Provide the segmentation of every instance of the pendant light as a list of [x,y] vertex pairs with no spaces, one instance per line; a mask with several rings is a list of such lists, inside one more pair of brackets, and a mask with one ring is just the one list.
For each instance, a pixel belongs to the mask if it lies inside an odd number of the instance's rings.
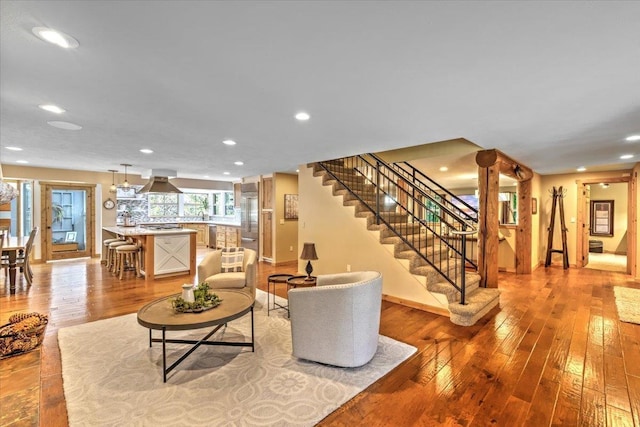
[[132,166],[131,164],[121,164],[121,166],[124,166],[125,170],[125,179],[123,183],[122,182],[122,187],[127,188],[131,187],[130,186],[127,179],[127,167]]
[[117,189],[117,187],[115,183],[115,173],[119,171],[116,170],[107,170],[112,173],[112,183],[109,190],[110,193],[116,193]]

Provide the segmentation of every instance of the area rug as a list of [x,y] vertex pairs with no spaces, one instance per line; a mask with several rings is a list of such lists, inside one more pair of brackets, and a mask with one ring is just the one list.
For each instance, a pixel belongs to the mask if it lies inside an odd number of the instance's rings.
[[616,306],[620,320],[626,322],[631,323],[640,324],[640,289],[629,288],[617,286],[614,286],[614,291]]
[[[312,426],[416,352],[416,348],[381,335],[376,354],[371,362],[361,368],[338,368],[296,359],[291,354],[290,324],[283,309],[267,317],[265,292],[258,291],[255,312],[255,353],[246,348],[207,346],[200,347],[168,375],[167,383],[163,383],[161,343],[149,348],[147,329],[139,325],[134,314],[89,323],[58,330],[58,336],[61,353],[64,388],[70,426]],[[250,340],[250,315],[229,323],[211,339]],[[168,363],[172,363],[184,352],[184,345],[167,344]],[[207,331],[202,329],[195,331],[173,332],[168,337],[201,338]]]

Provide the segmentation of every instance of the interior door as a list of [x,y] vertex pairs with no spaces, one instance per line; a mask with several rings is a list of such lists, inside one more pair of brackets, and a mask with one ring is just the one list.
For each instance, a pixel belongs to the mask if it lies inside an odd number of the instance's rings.
[[94,199],[95,187],[90,185],[64,184],[55,184],[44,184],[42,193],[43,201],[42,230],[43,228],[43,260],[53,260],[83,257],[91,257],[95,252],[93,239],[95,218]]
[[583,204],[584,214],[583,227],[582,234],[583,232],[582,247],[582,266],[586,266],[589,262],[589,247],[590,225],[591,218],[590,205],[590,185],[586,184],[582,187],[584,187],[584,193]]

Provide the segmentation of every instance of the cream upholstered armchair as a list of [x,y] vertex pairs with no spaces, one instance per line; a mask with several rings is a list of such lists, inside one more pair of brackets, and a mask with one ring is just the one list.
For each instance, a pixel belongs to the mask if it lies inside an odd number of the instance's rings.
[[241,272],[222,272],[222,250],[215,250],[207,254],[200,263],[197,268],[198,278],[198,283],[207,282],[211,289],[244,289],[255,298],[256,294],[256,251],[245,248]]
[[341,367],[355,367],[364,365],[372,359],[377,349],[380,319],[382,291],[382,275],[374,270],[317,276],[317,287],[291,289],[288,294],[291,324],[293,355],[300,358]]

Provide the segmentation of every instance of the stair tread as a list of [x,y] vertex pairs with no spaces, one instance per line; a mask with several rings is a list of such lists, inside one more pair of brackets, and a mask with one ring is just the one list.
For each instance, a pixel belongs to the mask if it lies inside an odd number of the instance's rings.
[[[409,269],[412,274],[425,277],[427,281],[427,289],[431,292],[438,293],[446,296],[449,302],[448,306],[453,323],[466,326],[472,325],[492,308],[499,304],[500,289],[492,288],[479,288],[480,277],[477,272],[465,271],[465,305],[459,304],[460,292],[450,283],[442,277],[440,272],[427,262],[404,242],[390,227],[397,229],[411,240],[419,236],[427,245],[423,252],[424,256],[436,258],[436,264],[439,258],[445,265],[449,265],[449,273],[461,268],[459,258],[445,258],[448,248],[445,244],[440,245],[438,236],[425,233],[423,224],[409,220],[409,215],[396,211],[399,206],[395,203],[386,206],[381,203],[380,208],[389,207],[379,214],[389,225],[382,221],[377,225],[376,215],[368,208],[383,198],[375,191],[373,184],[366,182],[362,175],[356,174],[353,169],[337,162],[322,162],[336,176],[333,177],[317,164],[314,167],[314,176],[322,176],[322,185],[332,185],[334,196],[342,196],[344,206],[355,206],[355,217],[367,219],[367,229],[380,231],[379,240],[381,244],[394,244],[394,258],[410,261]],[[357,189],[357,197],[348,188],[353,183],[352,187],[361,186]]]
[[496,288],[479,288],[465,297],[467,303],[464,305],[457,303],[449,303],[449,311],[458,314],[474,314],[479,307],[484,307],[500,296],[500,290]]

